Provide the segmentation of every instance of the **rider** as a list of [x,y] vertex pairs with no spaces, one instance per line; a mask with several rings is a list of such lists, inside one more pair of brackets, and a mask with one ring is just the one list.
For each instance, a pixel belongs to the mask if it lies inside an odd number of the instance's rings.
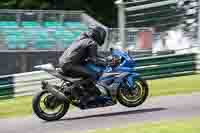
[[[60,66],[65,75],[68,76],[76,78],[77,77],[82,77],[85,79],[87,79],[88,83],[86,83],[94,86],[92,87],[86,87],[89,89],[96,93],[97,92],[99,92],[95,86],[94,88],[95,81],[98,74],[93,72],[85,67],[85,64],[88,62],[94,63],[98,65],[103,65],[103,66],[107,65],[107,63],[104,59],[97,57],[97,47],[103,45],[105,40],[106,35],[106,31],[103,27],[97,26],[90,26],[88,31],[81,34],[80,37],[75,40],[64,52],[60,58],[59,61]],[[88,93],[84,93],[86,94],[82,96],[80,101],[81,101],[83,105],[86,105],[89,101],[95,97],[94,95],[85,95]]]

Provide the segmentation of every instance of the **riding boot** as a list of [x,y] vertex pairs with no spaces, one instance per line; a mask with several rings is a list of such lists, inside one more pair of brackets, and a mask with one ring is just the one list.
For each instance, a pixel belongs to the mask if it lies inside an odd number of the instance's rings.
[[92,96],[89,94],[85,95],[80,97],[80,105],[82,109],[85,109],[88,105],[90,102],[94,101],[96,97],[94,96]]
[[84,94],[81,98],[80,100],[82,105],[85,106],[87,106],[89,103],[90,102],[94,101],[96,98],[96,97],[100,95],[99,91],[98,90],[93,83],[90,82],[90,84],[88,84],[85,86],[83,87],[85,87],[85,91],[83,91],[83,95]]

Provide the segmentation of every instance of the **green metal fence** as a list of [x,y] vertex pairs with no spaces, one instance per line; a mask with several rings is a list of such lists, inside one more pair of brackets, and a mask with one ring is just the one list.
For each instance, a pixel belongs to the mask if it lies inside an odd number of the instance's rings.
[[[175,54],[159,56],[146,57],[138,58],[135,59],[137,64],[136,71],[136,72],[140,73],[143,78],[149,80],[162,78],[178,76],[191,74],[195,74],[197,70],[198,69],[200,57],[198,53],[191,53],[187,54]],[[0,79],[0,98],[14,97],[17,96],[31,95],[40,90],[41,86],[40,83],[41,80],[52,80],[50,81],[55,82],[59,81],[57,80],[52,76],[45,72],[39,71],[35,72],[32,72],[20,74],[16,74],[7,76],[1,76]]]
[[150,57],[148,57],[136,59],[137,65],[136,71],[141,74],[142,77],[148,79],[154,79],[164,77],[169,77],[177,75],[193,74],[195,72],[196,68],[196,58],[197,54],[193,53],[189,54],[169,55],[160,56]]

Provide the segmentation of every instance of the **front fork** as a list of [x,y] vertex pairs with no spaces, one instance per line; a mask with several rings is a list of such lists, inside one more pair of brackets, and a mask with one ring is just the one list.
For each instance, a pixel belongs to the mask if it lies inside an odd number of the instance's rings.
[[140,77],[141,76],[137,73],[133,73],[127,77],[127,84],[129,89],[133,89],[135,84],[136,79]]

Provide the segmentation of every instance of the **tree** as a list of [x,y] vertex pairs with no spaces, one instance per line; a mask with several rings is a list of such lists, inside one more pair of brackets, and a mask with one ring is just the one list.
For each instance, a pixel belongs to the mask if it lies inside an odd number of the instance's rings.
[[114,1],[116,0],[80,0],[47,0],[1,0],[0,3],[0,8],[3,9],[48,9],[53,10],[51,9],[62,10],[83,10],[85,11],[92,16],[96,18],[96,19],[109,26],[115,26],[116,24],[116,20],[117,10],[115,4],[114,6]]
[[49,3],[45,0],[33,0],[35,1],[31,0],[3,0],[3,1],[1,0],[0,3],[0,7],[6,9],[47,9],[49,7]]
[[106,25],[110,26],[111,27],[115,27],[117,24],[117,8],[115,4],[113,3],[117,0],[84,0],[85,6],[85,8],[84,9],[91,15],[101,22],[102,22]]

